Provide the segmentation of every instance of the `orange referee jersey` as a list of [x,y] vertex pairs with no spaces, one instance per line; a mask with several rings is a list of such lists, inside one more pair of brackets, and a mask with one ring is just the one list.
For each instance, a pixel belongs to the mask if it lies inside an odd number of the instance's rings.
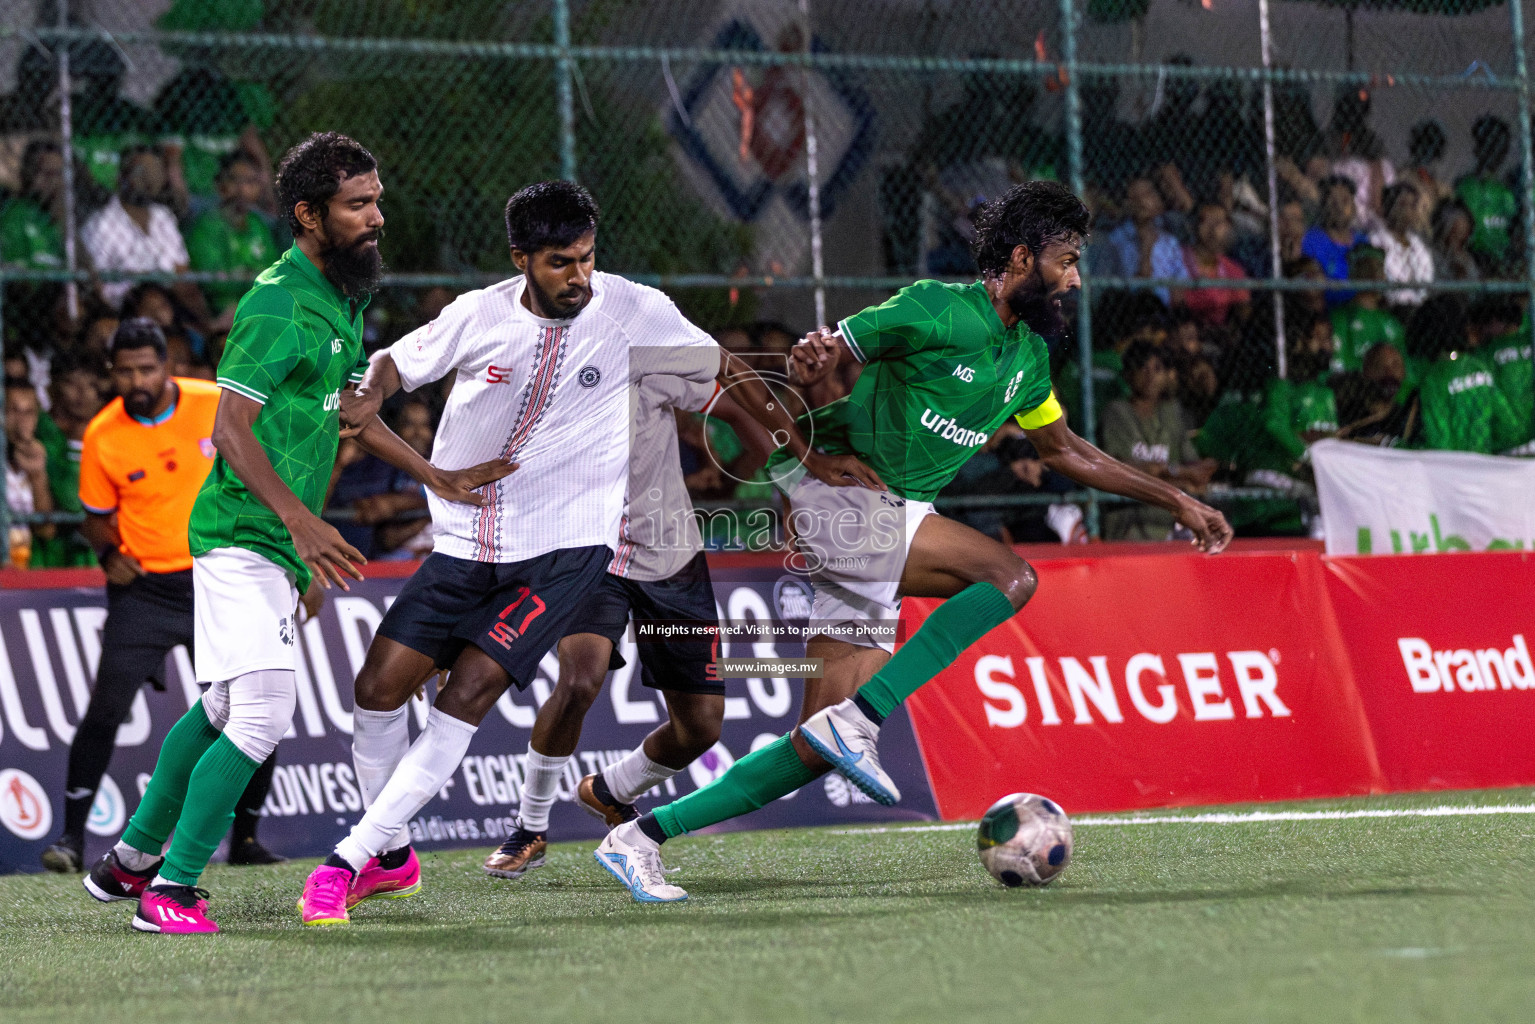
[[175,409],[167,420],[150,427],[127,414],[121,398],[113,399],[88,425],[84,435],[78,495],[86,511],[99,514],[117,513],[122,551],[135,557],[149,572],[168,573],[192,568],[188,539],[188,524],[194,503],[213,462],[215,451],[211,438],[221,388],[214,383],[197,379],[171,378],[180,390]]

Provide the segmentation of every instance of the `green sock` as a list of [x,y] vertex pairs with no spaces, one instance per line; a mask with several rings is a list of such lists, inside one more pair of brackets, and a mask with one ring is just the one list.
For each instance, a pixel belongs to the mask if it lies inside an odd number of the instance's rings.
[[669,838],[745,814],[795,790],[816,778],[820,773],[805,765],[793,748],[790,737],[786,735],[735,762],[724,774],[700,790],[651,812]]
[[136,850],[158,857],[181,814],[189,779],[197,763],[220,736],[220,732],[211,725],[199,699],[172,727],[162,744],[152,776],[140,804],[122,836],[123,841]]
[[259,765],[239,750],[228,738],[221,735],[198,762],[190,778],[186,792],[185,810],[176,825],[175,837],[159,872],[166,880],[186,885],[196,884],[218,844],[231,826],[237,804]]
[[963,651],[1015,613],[1011,603],[992,583],[975,583],[941,604],[878,672],[856,693],[883,718],[923,685],[956,660]]

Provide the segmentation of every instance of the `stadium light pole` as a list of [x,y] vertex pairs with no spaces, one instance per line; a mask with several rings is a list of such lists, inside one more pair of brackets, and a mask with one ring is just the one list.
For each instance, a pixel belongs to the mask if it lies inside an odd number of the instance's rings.
[[[1525,271],[1530,298],[1526,318],[1535,318],[1535,165],[1532,161],[1532,131],[1529,77],[1522,12],[1522,0],[1509,0],[1515,69],[1523,195],[1522,199],[1526,265]],[[1535,363],[1535,344],[1532,344],[1531,361]],[[1535,329],[1530,337],[1535,340]]]
[[570,15],[568,0],[552,0],[554,41],[559,53],[556,62],[556,98],[560,137],[560,174],[564,180],[576,181],[576,149],[573,98],[573,61],[571,56]]
[[[1265,73],[1262,86],[1270,238],[1271,280],[1281,277],[1281,249],[1279,237],[1279,209],[1276,166],[1277,152],[1274,110],[1273,81],[1269,74],[1272,70],[1271,26],[1268,0],[1259,0],[1261,64]],[[1282,296],[1271,291],[1273,296],[1276,368],[1278,377],[1282,379],[1287,377],[1284,310]]]
[[[1068,174],[1071,189],[1080,198],[1085,192],[1083,161],[1081,104],[1077,69],[1076,28],[1074,0],[1059,0],[1062,37],[1062,67],[1065,73],[1065,109]],[[1077,313],[1077,335],[1082,383],[1081,398],[1082,415],[1081,435],[1092,441],[1096,436],[1096,413],[1093,390],[1094,372],[1091,323],[1090,278],[1083,273]],[[1100,512],[1097,491],[1088,489],[1086,524],[1089,536],[1098,537],[1100,530]]]

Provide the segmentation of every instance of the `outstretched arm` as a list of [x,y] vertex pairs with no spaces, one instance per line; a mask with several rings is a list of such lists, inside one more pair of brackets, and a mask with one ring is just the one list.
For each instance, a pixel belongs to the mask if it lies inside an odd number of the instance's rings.
[[1164,509],[1174,514],[1178,521],[1193,532],[1198,549],[1212,554],[1224,550],[1234,534],[1222,513],[1200,502],[1173,486],[1113,458],[1070,430],[1063,416],[1046,425],[1025,431],[1047,467],[1083,485],[1132,498]]
[[479,488],[504,478],[517,469],[518,464],[496,459],[459,470],[442,470],[432,465],[398,436],[376,415],[364,424],[355,439],[369,452],[407,474],[445,500],[481,507],[488,498],[477,492]]
[[337,530],[312,513],[276,473],[265,451],[254,435],[252,426],[264,405],[226,388],[220,394],[212,437],[219,454],[256,498],[280,518],[292,537],[296,553],[327,590],[334,583],[349,591],[346,576],[359,580],[364,579],[358,567],[367,560],[340,536]]
[[369,366],[362,381],[353,388],[344,389],[341,398],[341,415],[342,437],[355,436],[377,415],[384,401],[401,389],[402,380],[389,349],[385,348],[375,353],[369,360]]
[[853,456],[833,456],[811,450],[793,418],[754,370],[727,350],[721,348],[720,372],[717,379],[721,386],[731,389],[731,396],[741,408],[767,430],[776,446],[786,446],[813,477],[833,486],[861,485],[878,490],[888,490],[876,473]]

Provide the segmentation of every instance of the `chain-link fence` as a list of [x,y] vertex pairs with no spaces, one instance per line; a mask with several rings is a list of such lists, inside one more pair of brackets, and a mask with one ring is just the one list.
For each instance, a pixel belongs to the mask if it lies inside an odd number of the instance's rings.
[[[5,341],[8,509],[37,533],[12,532],[12,560],[37,565],[89,564],[92,553],[73,533],[80,433],[107,395],[104,344],[121,316],[150,315],[167,327],[176,373],[211,376],[235,301],[291,240],[271,194],[272,162],[311,130],[339,129],[367,144],[381,161],[389,274],[367,317],[367,344],[381,346],[433,316],[454,294],[509,274],[500,208],[519,185],[558,175],[582,180],[604,206],[600,266],[662,287],[726,345],[771,361],[809,327],[843,318],[919,277],[973,280],[968,244],[974,207],[1020,180],[1051,176],[1076,188],[1095,213],[1079,318],[1052,346],[1057,391],[1080,433],[1222,505],[1245,533],[1306,533],[1315,512],[1305,444],[1329,432],[1380,443],[1519,452],[1535,427],[1526,305],[1531,286],[1530,117],[1521,6],[1477,1],[876,0],[854,5],[812,0],[227,0],[1,1],[0,156],[0,317]],[[1167,537],[1167,517],[1084,492],[1044,471],[1023,439],[999,431],[945,496],[947,509],[998,537],[1035,541],[1090,530],[1111,538]],[[727,430],[694,423],[690,482],[704,501],[768,503],[767,489],[706,471],[735,451]],[[416,534],[420,507],[352,498],[343,478],[335,505],[391,549]]]

